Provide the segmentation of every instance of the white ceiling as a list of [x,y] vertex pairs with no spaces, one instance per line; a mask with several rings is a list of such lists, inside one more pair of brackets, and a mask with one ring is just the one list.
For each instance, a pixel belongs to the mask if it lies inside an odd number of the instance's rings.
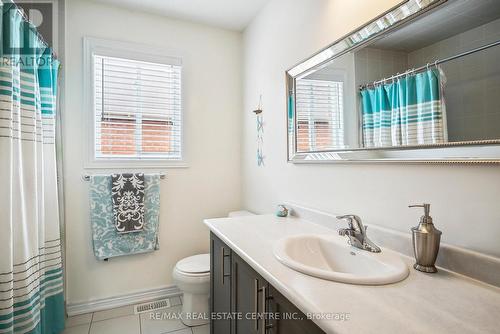
[[257,14],[261,8],[271,0],[93,0],[96,2],[114,5],[161,15],[202,23],[227,29],[241,31],[246,28],[251,21]]

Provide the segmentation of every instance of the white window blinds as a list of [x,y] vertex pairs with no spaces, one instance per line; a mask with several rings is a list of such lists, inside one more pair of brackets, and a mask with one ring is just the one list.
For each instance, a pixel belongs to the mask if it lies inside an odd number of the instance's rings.
[[93,55],[94,72],[93,76],[94,88],[95,140],[95,158],[102,159],[163,160],[182,160],[182,139],[181,69],[180,62],[171,64],[156,63],[113,57]]
[[342,148],[344,144],[343,111],[343,82],[339,81],[332,81],[305,79],[296,80],[296,101],[297,151],[302,152],[328,150]]

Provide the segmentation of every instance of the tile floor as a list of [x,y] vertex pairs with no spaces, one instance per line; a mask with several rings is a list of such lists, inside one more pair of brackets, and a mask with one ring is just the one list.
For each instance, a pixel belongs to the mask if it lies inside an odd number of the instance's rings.
[[[209,325],[193,327],[186,327],[180,320],[174,319],[165,319],[159,320],[151,319],[150,312],[138,315],[134,315],[134,306],[126,306],[119,308],[70,317],[66,320],[66,328],[63,334],[163,334],[167,333],[176,334],[209,334]],[[171,307],[167,309],[158,310],[158,312],[180,312],[181,308],[181,299],[177,297],[170,298]]]

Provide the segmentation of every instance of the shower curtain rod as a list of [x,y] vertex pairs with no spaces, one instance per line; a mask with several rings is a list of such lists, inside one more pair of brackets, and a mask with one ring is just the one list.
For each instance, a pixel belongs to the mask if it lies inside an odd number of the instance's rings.
[[492,47],[500,45],[500,40],[489,44],[473,49],[469,50],[459,54],[442,59],[436,61],[419,67],[418,68],[410,69],[402,73],[399,73],[393,76],[371,83],[363,85],[360,85],[359,89],[362,90],[368,87],[373,87],[378,84],[383,83],[389,80],[393,80],[400,77],[405,76],[410,73],[420,72],[421,71],[427,69],[431,66],[436,66],[443,63],[450,61],[481,51],[485,50]]
[[[82,176],[82,180],[85,181],[90,181],[91,179],[91,175],[89,174],[83,174]],[[162,180],[166,178],[166,174],[164,173],[159,173],[161,181]]]

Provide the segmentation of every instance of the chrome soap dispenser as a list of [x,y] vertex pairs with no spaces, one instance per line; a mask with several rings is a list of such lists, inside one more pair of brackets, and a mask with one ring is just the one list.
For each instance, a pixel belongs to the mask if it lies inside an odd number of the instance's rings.
[[424,207],[424,214],[420,219],[419,226],[411,228],[412,234],[412,241],[416,262],[413,267],[417,270],[428,273],[434,273],[438,271],[434,265],[438,254],[440,243],[440,239],[442,232],[435,228],[430,215],[430,204],[424,204],[420,205],[410,205],[409,208],[418,207]]

